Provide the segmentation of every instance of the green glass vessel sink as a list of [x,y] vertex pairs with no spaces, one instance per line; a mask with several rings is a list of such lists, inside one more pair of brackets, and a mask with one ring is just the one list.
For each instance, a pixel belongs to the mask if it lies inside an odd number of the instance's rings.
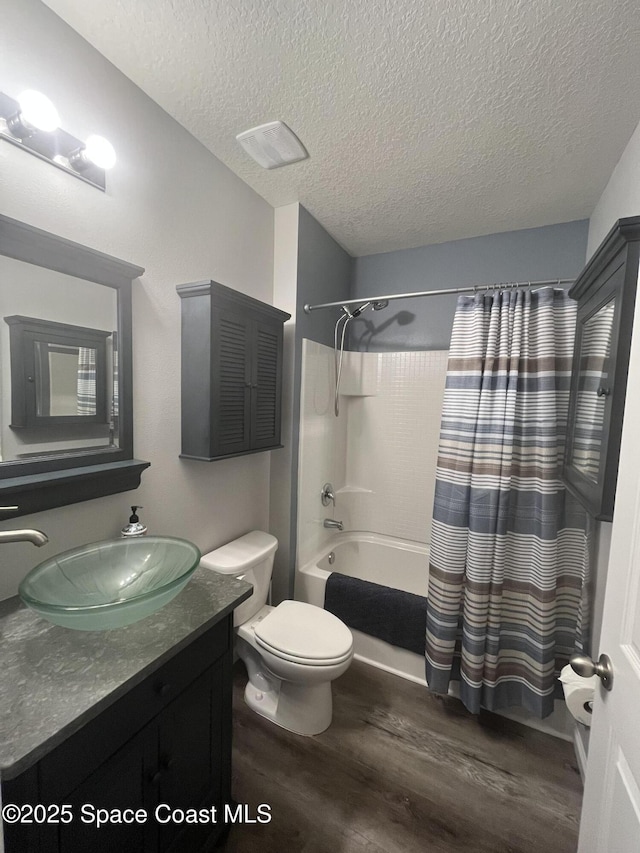
[[98,631],[122,627],[138,621],[163,607],[181,591],[199,564],[201,556],[199,549],[189,541],[177,538],[160,536],[142,536],[92,543],[60,554],[39,564],[24,578],[19,587],[19,594],[24,603],[50,622],[77,630]]

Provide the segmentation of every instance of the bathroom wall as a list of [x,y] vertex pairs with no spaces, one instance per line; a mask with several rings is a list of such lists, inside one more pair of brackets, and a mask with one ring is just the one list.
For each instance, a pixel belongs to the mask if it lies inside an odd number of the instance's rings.
[[586,256],[589,259],[618,219],[624,217],[640,215],[640,123],[626,147],[593,211],[589,221],[588,240]]
[[[269,452],[213,463],[180,460],[180,301],[175,291],[175,284],[211,278],[267,302],[273,302],[273,209],[78,35],[37,0],[4,0],[2,7],[2,49],[0,56],[2,90],[14,96],[29,87],[43,90],[57,104],[64,129],[83,139],[91,132],[104,134],[117,149],[118,163],[108,176],[106,194],[5,143],[0,142],[0,193],[2,213],[145,267],[146,273],[133,287],[135,455],[151,462],[139,490],[20,518],[20,526],[38,526],[50,536],[50,543],[39,550],[28,544],[1,545],[0,598],[14,594],[21,577],[39,560],[75,545],[117,535],[128,517],[130,502],[144,505],[141,515],[151,531],[187,537],[205,552],[253,528],[269,526]],[[0,527],[6,530],[17,523],[3,520]]]
[[305,338],[332,346],[336,315],[335,311],[325,310],[304,314],[304,305],[337,301],[348,298],[351,291],[355,261],[301,204],[299,210],[298,289],[297,320],[297,334],[300,341]]
[[[584,266],[588,224],[586,220],[570,222],[455,241],[408,250],[365,256],[355,260],[352,297],[371,296],[451,288],[497,282],[574,278]],[[350,348],[370,351],[433,350],[448,348],[457,296],[453,295],[393,301],[386,310],[373,314],[369,311],[351,324]]]
[[[313,557],[335,533],[322,527],[325,517],[343,520],[345,530],[367,531],[424,543],[429,540],[441,411],[447,360],[447,351],[399,353],[345,353],[341,389],[339,418],[334,415],[334,369],[333,348],[304,339],[303,348],[299,480],[298,558],[301,565]],[[326,481],[332,482],[336,496],[336,507],[322,507],[319,492]]]

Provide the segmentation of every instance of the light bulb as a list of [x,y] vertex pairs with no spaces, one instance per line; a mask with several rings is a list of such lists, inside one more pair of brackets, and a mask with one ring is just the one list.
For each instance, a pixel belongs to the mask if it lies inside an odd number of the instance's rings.
[[17,99],[20,107],[20,119],[26,126],[47,132],[51,132],[57,129],[59,125],[59,117],[56,109],[52,102],[43,94],[34,90],[27,90],[20,95]]
[[84,158],[100,168],[106,170],[112,168],[116,161],[116,154],[114,149],[110,142],[102,136],[93,135],[88,137],[82,152]]

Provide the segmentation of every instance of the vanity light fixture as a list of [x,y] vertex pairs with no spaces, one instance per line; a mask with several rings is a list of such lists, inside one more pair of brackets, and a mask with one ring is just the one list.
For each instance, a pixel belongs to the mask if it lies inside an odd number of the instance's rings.
[[116,155],[113,146],[103,136],[91,135],[83,142],[60,128],[57,110],[51,101],[43,94],[34,90],[27,90],[15,100],[0,91],[0,138],[52,164],[58,168],[104,191],[105,187],[105,171],[116,163]]
[[72,167],[78,171],[83,171],[92,165],[105,170],[112,168],[116,161],[116,155],[115,150],[109,141],[103,137],[98,135],[90,135],[84,146],[71,153],[69,157],[69,162]]
[[17,100],[19,108],[15,114],[7,119],[7,127],[10,133],[20,139],[25,139],[40,131],[51,133],[59,127],[59,117],[56,109],[52,102],[43,94],[35,90],[27,90],[20,95]]

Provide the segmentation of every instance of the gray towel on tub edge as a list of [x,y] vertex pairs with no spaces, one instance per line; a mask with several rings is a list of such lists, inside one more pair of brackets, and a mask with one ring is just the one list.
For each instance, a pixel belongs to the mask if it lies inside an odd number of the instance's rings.
[[328,577],[325,589],[324,608],[338,617],[350,627],[420,655],[424,655],[425,647],[426,614],[427,598],[414,594],[333,572]]

